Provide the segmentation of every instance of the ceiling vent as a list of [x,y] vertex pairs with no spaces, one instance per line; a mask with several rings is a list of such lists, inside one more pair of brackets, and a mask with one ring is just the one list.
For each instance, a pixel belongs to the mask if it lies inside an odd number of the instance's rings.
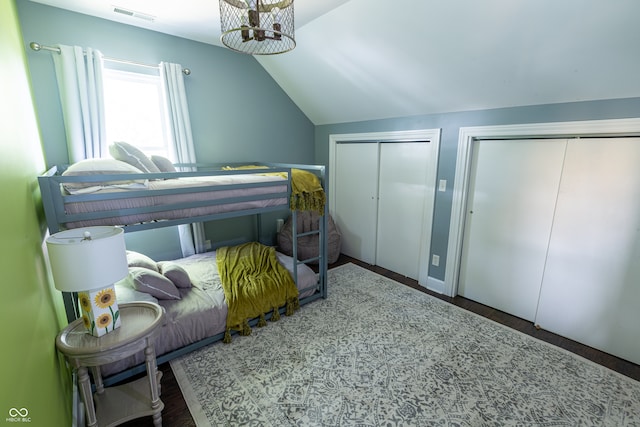
[[156,18],[156,17],[152,15],[134,11],[119,7],[115,6],[113,6],[113,10],[114,12],[150,22],[154,22]]

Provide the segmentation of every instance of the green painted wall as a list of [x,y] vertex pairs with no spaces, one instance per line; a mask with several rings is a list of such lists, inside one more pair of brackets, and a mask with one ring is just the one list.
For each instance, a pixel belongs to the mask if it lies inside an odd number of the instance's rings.
[[[71,425],[72,389],[70,373],[66,368],[63,359],[57,354],[54,343],[56,334],[64,325],[61,295],[52,286],[52,282],[42,249],[44,229],[36,177],[44,170],[43,152],[28,78],[25,54],[14,0],[1,0],[0,5],[0,123],[0,177],[3,208],[0,214],[0,222],[4,225],[0,248],[0,261],[3,274],[0,283],[3,296],[0,300],[0,327],[2,347],[0,351],[0,425],[21,425],[55,427]],[[11,420],[16,410],[28,410],[25,422],[15,422]]]

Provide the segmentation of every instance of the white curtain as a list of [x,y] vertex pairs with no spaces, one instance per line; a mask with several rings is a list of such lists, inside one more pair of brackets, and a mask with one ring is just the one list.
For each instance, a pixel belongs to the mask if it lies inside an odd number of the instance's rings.
[[67,138],[67,145],[70,163],[74,163],[80,160],[108,156],[108,146],[106,139],[103,93],[103,58],[101,53],[97,50],[75,46],[58,45],[61,54],[53,56],[63,113],[64,122]]
[[[160,67],[161,74],[164,83],[169,113],[169,126],[172,138],[175,145],[175,150],[178,163],[196,163],[195,151],[193,141],[182,68],[180,64],[161,62]],[[195,223],[190,226],[186,225],[179,227],[182,250],[184,256],[205,252],[205,236],[203,223]]]

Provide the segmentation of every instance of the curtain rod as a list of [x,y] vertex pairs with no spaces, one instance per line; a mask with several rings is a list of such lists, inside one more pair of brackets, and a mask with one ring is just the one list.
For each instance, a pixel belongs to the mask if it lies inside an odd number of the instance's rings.
[[[132,61],[114,58],[103,56],[103,59],[108,61],[129,64],[146,67],[153,68],[160,68],[156,65],[151,65]],[[29,46],[35,51],[45,50],[55,52],[59,54],[61,53],[60,48],[43,45],[35,42],[31,42]],[[191,74],[191,70],[187,68],[182,69],[183,74],[187,76]]]

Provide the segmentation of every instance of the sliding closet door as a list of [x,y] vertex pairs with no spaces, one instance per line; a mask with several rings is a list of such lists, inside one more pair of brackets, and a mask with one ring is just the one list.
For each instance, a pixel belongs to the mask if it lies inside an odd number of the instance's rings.
[[376,264],[389,270],[403,274],[418,281],[421,255],[428,259],[428,254],[421,254],[423,240],[430,237],[423,234],[426,199],[429,150],[428,142],[404,142],[382,143],[380,146],[377,241],[377,249]]
[[339,143],[336,147],[335,195],[334,220],[338,226],[342,235],[341,252],[347,255],[371,264],[375,264],[376,251],[378,173],[378,143]]
[[543,328],[613,354],[636,363],[640,362],[640,139],[636,138],[575,139],[569,143],[541,293],[536,322]]
[[558,190],[566,144],[566,140],[488,140],[474,142],[462,257],[458,288],[458,294],[522,318],[534,321]]
[[373,265],[377,265],[417,280],[426,277],[426,264],[428,256],[430,220],[426,224],[427,212],[432,213],[434,190],[435,180],[433,156],[437,156],[430,141],[415,142],[382,142],[336,143],[335,190],[334,218],[342,234],[342,253]]

